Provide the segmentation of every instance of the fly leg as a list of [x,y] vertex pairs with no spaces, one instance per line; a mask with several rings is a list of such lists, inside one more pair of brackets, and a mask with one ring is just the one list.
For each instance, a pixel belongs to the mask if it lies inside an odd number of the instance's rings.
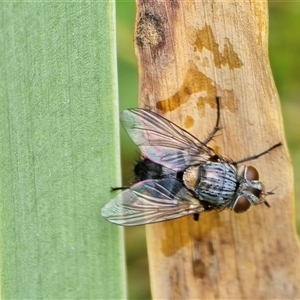
[[111,187],[111,191],[122,190],[124,190],[130,188],[130,186],[124,186],[122,187]]
[[217,96],[216,98],[217,110],[217,116],[216,123],[213,130],[212,131],[209,135],[203,142],[204,145],[205,143],[205,145],[212,140],[212,139],[216,133],[217,131],[221,129],[221,127],[219,127],[220,115],[220,97]]
[[199,213],[195,213],[194,215],[193,213],[193,217],[194,221],[199,221],[199,218],[200,214]]
[[232,163],[235,165],[236,165],[240,163],[256,159],[265,154],[266,154],[276,148],[282,145],[282,144],[283,143],[279,142],[268,149],[256,155],[251,156],[247,158],[245,158],[235,162]]

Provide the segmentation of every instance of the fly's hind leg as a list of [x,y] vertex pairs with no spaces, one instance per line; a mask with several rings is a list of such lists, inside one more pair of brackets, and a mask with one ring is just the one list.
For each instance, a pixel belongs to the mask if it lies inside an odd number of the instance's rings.
[[121,187],[111,187],[111,191],[122,190],[128,189],[131,187],[129,186],[123,186]]
[[216,133],[217,131],[221,129],[221,127],[219,127],[220,115],[220,97],[217,96],[216,98],[217,110],[217,116],[216,123],[213,130],[212,131],[209,135],[203,142],[204,145],[205,143],[205,145],[212,140],[212,139]]

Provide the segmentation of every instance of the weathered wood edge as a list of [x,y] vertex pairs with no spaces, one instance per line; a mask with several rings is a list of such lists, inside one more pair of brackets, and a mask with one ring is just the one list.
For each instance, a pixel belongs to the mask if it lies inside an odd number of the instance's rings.
[[299,283],[299,247],[295,229],[294,214],[293,178],[291,165],[285,141],[279,101],[268,60],[267,43],[267,2],[255,1],[239,3],[216,3],[212,1],[172,1],[168,2],[150,1],[137,1],[137,12],[135,36],[136,53],[138,58],[140,106],[149,108],[163,114],[202,140],[211,129],[215,116],[215,95],[222,96],[221,124],[225,128],[212,145],[216,151],[233,159],[237,159],[257,153],[280,141],[284,143],[282,147],[252,163],[259,169],[264,184],[270,189],[276,188],[274,196],[270,197],[271,209],[262,206],[254,207],[247,214],[237,215],[230,211],[206,213],[201,216],[200,222],[194,222],[191,217],[147,226],[147,239],[153,299],[213,299],[236,298],[283,298],[296,299],[300,297]]

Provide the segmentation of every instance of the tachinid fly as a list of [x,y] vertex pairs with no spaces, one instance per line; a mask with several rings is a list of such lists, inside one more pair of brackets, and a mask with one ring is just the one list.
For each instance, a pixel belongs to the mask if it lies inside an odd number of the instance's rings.
[[200,213],[215,209],[220,210],[229,208],[238,213],[246,212],[253,205],[264,203],[269,206],[264,197],[273,192],[267,192],[259,179],[258,171],[253,166],[237,165],[243,162],[258,158],[282,144],[280,143],[257,155],[234,162],[226,159],[215,153],[207,144],[214,136],[219,129],[220,109],[220,101],[217,97],[217,119],[215,127],[206,140],[202,142],[186,131],[163,117],[149,110],[143,109],[128,109],[121,113],[121,122],[128,134],[141,151],[143,158],[135,164],[134,171],[138,182],[120,193],[102,208],[101,213],[104,218],[113,223],[125,226],[131,226],[147,224],[169,220],[193,214],[196,221]]

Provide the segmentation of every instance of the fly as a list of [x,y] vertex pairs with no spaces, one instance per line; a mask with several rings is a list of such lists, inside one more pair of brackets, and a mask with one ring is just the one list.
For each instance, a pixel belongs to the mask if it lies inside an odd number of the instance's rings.
[[215,127],[206,139],[202,142],[188,132],[161,116],[149,110],[143,109],[129,109],[121,112],[121,122],[128,134],[141,151],[143,158],[137,162],[134,168],[137,183],[126,189],[108,202],[101,210],[102,216],[109,221],[118,225],[131,226],[154,223],[173,219],[193,214],[197,221],[200,213],[215,209],[220,210],[228,208],[237,213],[245,212],[253,205],[262,204],[269,205],[265,198],[273,192],[265,192],[265,188],[259,179],[259,174],[256,168],[252,166],[238,165],[238,164],[255,159],[269,152],[282,144],[278,143],[259,154],[233,162],[217,154],[207,145],[219,129],[220,113],[220,100],[217,96],[217,118]]

